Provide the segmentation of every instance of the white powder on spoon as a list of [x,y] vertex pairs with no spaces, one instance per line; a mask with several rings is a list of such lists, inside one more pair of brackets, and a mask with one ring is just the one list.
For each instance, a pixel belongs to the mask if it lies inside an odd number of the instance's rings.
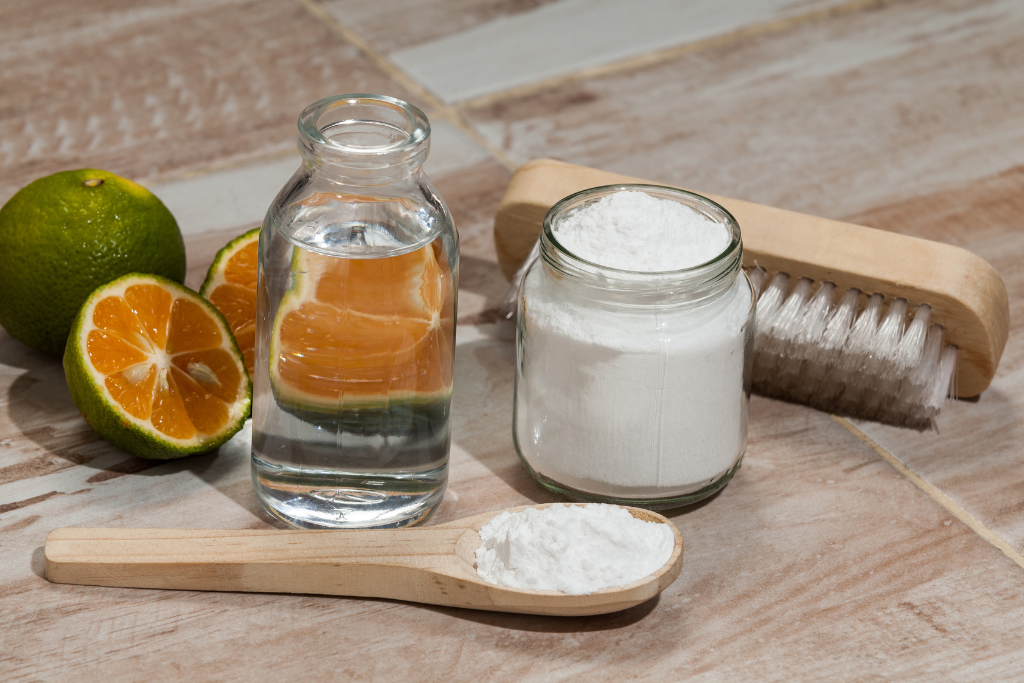
[[561,591],[567,595],[589,594],[602,589],[630,584],[660,569],[671,558],[674,547],[674,535],[668,525],[636,519],[625,509],[616,505],[594,504],[571,506],[558,504],[542,509],[528,509],[514,514],[506,510],[490,520],[479,532],[481,543],[476,553],[478,576],[491,583],[514,588]]

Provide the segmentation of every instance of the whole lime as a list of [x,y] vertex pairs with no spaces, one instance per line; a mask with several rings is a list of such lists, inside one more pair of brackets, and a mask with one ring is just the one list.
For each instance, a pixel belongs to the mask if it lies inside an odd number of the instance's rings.
[[186,255],[182,235],[172,214],[157,197],[141,186],[103,170],[83,169],[57,173],[37,180],[22,188],[0,210],[0,322],[10,335],[38,351],[61,356],[74,319],[86,298],[99,286],[128,273],[152,273],[182,283],[186,270]]

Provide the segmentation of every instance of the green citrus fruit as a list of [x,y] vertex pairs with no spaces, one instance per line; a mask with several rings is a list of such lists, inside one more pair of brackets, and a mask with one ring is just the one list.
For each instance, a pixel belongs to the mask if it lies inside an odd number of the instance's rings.
[[131,272],[155,273],[182,283],[187,268],[184,244],[175,219],[159,199],[139,185],[102,170],[84,169],[62,172],[36,180],[20,190],[0,210],[0,323],[8,333],[34,349],[54,355],[62,354],[73,321],[83,302],[96,287]]
[[75,404],[93,430],[123,450],[143,458],[166,459],[209,451],[224,443],[243,426],[251,405],[251,385],[244,362],[225,319],[211,304],[194,292],[164,277],[131,273],[102,286],[89,295],[75,319],[64,355],[65,375]]

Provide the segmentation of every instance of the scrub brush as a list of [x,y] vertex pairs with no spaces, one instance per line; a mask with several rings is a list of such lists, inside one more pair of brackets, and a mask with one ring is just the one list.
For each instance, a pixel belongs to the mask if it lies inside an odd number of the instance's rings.
[[[978,396],[992,381],[1007,339],[1009,319],[1008,298],[1003,280],[987,261],[959,247],[706,194],[731,212],[739,223],[744,243],[744,266],[757,298],[752,388],[758,394],[808,405],[831,413],[918,429],[932,428],[947,395],[963,398]],[[588,188],[607,185],[644,183],[648,181],[551,160],[534,160],[516,170],[495,217],[494,236],[501,269],[512,282],[500,312],[505,318],[514,315],[520,283],[528,265],[538,256],[538,238],[545,212],[563,197]]]

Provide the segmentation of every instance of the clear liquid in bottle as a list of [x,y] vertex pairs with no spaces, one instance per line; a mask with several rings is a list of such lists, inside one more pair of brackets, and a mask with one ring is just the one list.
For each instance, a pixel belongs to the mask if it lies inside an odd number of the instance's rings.
[[293,206],[279,226],[269,219],[264,231],[260,262],[253,423],[253,479],[258,496],[273,514],[296,527],[374,528],[409,525],[425,519],[439,504],[446,486],[449,447],[458,249],[454,229],[438,229],[409,203],[397,198],[313,193]]

